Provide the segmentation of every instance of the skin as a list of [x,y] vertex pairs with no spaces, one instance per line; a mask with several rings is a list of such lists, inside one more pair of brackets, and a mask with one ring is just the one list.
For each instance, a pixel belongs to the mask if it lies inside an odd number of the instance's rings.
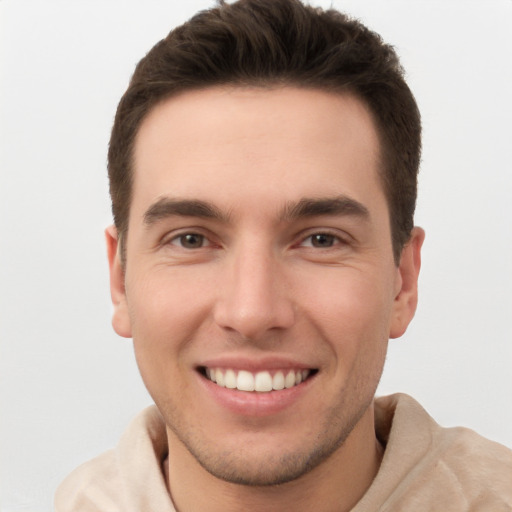
[[[423,231],[416,227],[397,267],[393,259],[388,209],[378,174],[379,140],[371,115],[362,103],[351,96],[288,87],[272,89],[221,87],[184,93],[159,104],[144,120],[135,143],[133,196],[128,231],[125,268],[121,263],[115,229],[107,229],[115,331],[122,336],[132,337],[141,374],[167,425],[169,449],[172,456],[166,475],[174,504],[179,511],[282,510],[349,510],[360,499],[377,473],[383,451],[375,437],[372,401],[383,367],[389,337],[401,336],[415,313]],[[254,402],[254,394],[234,390],[241,407],[233,411],[209,391],[214,388],[197,369],[218,362],[238,369],[288,363],[315,370],[291,402],[270,412]],[[317,207],[307,215],[301,206],[307,201]],[[197,209],[197,201],[206,202],[212,211]]]

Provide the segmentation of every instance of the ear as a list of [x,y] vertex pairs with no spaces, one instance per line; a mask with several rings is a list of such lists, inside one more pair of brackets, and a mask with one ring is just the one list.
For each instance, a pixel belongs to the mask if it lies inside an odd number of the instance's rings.
[[131,329],[131,325],[126,298],[124,276],[124,270],[121,259],[119,238],[115,226],[109,226],[105,231],[108,258],[110,274],[110,283],[111,297],[114,309],[112,320],[112,324],[115,331],[118,335],[128,338],[132,337]]
[[418,299],[418,279],[421,263],[421,249],[425,236],[425,232],[420,227],[415,227],[412,232],[410,240],[403,249],[398,270],[397,282],[390,329],[390,338],[398,338],[404,334],[415,313]]

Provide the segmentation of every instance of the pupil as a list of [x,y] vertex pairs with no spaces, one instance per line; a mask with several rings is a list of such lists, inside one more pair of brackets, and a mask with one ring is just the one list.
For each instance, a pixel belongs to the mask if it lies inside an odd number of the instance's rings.
[[203,238],[202,235],[194,234],[188,234],[181,237],[181,241],[183,246],[187,248],[197,248],[201,247],[203,242]]
[[334,238],[332,235],[324,234],[318,234],[313,236],[312,244],[316,247],[329,247],[333,245]]

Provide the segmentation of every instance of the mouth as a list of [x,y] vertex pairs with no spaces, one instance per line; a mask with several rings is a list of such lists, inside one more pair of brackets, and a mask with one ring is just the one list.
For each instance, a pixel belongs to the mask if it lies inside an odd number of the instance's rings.
[[308,380],[316,374],[318,370],[314,369],[302,369],[270,370],[252,372],[245,370],[237,370],[229,368],[215,368],[203,366],[199,368],[199,372],[207,379],[219,386],[230,389],[248,392],[263,393],[269,393],[273,391],[279,391],[295,387]]

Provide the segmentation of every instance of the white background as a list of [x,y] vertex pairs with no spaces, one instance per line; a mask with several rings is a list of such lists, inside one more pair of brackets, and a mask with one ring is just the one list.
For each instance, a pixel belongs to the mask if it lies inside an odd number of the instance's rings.
[[[106,173],[106,149],[115,108],[136,63],[160,37],[211,1],[46,1],[0,0],[0,271],[1,511],[50,511],[54,487],[74,466],[114,445],[131,417],[150,402],[138,375],[130,341],[119,338],[110,330],[110,306],[103,229],[110,221]],[[442,425],[465,425],[512,447],[512,164],[512,44],[512,0],[352,0],[333,3],[363,20],[398,49],[424,119],[424,147],[417,220],[427,231],[420,287],[421,299],[416,319],[403,339],[392,341],[380,393],[403,391],[414,395]]]

